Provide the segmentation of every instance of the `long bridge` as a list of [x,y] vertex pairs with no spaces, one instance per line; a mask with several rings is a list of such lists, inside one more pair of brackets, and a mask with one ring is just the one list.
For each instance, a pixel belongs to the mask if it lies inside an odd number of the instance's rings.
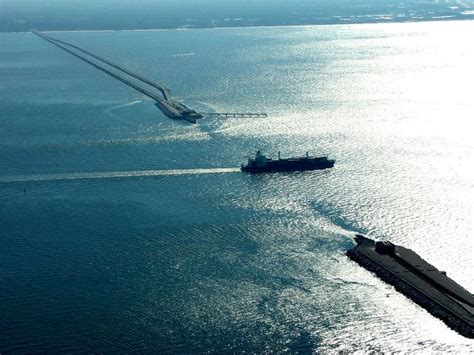
[[217,117],[218,118],[223,118],[221,117],[230,118],[257,118],[264,117],[266,118],[268,116],[267,113],[261,113],[263,112],[257,113],[246,113],[226,112],[210,112],[212,113],[208,113],[209,118]]
[[[182,119],[196,124],[196,120],[203,117],[203,115],[187,107],[183,104],[173,99],[170,94],[170,90],[162,85],[151,81],[138,74],[134,73],[129,70],[109,61],[73,44],[53,38],[37,31],[32,31],[32,33],[87,63],[99,70],[109,75],[156,101],[155,104],[165,115],[172,119]],[[92,60],[76,52],[72,49],[85,54],[113,68],[116,72],[110,69],[100,65]],[[138,84],[144,83],[159,91],[160,95]],[[127,78],[122,74],[125,74],[139,82],[137,83]]]

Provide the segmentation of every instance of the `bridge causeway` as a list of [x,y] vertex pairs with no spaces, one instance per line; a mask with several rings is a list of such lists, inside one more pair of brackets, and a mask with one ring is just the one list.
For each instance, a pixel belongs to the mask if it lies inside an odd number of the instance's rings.
[[[96,55],[76,45],[60,40],[51,37],[36,31],[30,31],[34,34],[43,39],[103,72],[156,101],[156,106],[167,116],[172,119],[180,119],[195,123],[197,119],[201,118],[204,116],[187,107],[183,104],[173,99],[170,94],[170,90],[164,86],[151,81],[138,74],[134,73],[129,70]],[[123,76],[123,73],[135,79],[139,82],[144,83],[160,91],[162,97]],[[82,55],[73,51],[72,49],[79,51],[117,70],[118,72],[114,72],[110,69],[100,65]]]
[[209,118],[217,117],[218,118],[224,117],[227,118],[237,118],[237,117],[241,118],[268,117],[267,113],[233,113],[229,113],[223,112],[225,113],[208,113]]

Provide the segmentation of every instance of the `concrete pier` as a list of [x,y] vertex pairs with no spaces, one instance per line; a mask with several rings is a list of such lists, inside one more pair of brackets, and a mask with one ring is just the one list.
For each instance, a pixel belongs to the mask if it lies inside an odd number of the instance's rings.
[[[424,260],[417,254],[411,250],[388,242],[377,242],[361,235],[356,235],[357,246],[347,251],[347,256],[368,270],[373,272],[383,280],[392,285],[400,292],[424,308],[430,313],[442,320],[450,327],[465,337],[474,338],[474,296],[468,291],[448,277],[445,272],[440,271]],[[440,245],[440,253],[449,252]]]

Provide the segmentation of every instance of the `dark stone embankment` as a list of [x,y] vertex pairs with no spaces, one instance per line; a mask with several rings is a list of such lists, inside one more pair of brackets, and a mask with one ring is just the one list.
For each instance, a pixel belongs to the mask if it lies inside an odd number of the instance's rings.
[[346,252],[347,256],[368,270],[376,274],[379,278],[393,286],[400,292],[424,308],[431,314],[445,322],[448,326],[462,335],[469,338],[474,338],[474,296],[468,291],[448,277],[445,272],[440,271],[409,249],[387,242],[377,242],[357,234],[355,239],[358,245]]

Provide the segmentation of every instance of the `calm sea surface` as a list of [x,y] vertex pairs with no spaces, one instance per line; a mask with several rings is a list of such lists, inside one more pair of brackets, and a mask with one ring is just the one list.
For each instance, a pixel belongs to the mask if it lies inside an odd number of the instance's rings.
[[[318,350],[409,351],[474,351],[474,342],[463,337],[344,256],[356,231],[391,240],[413,249],[473,293],[474,142],[473,138],[474,86],[474,21],[433,23],[115,32],[63,32],[50,35],[79,45],[170,87],[176,97],[201,112],[268,112],[268,118],[204,118],[197,126],[169,120],[144,96],[29,33],[0,34],[0,351],[244,351]],[[258,147],[270,155],[327,154],[336,160],[335,168],[325,171],[250,176],[235,169]]]

